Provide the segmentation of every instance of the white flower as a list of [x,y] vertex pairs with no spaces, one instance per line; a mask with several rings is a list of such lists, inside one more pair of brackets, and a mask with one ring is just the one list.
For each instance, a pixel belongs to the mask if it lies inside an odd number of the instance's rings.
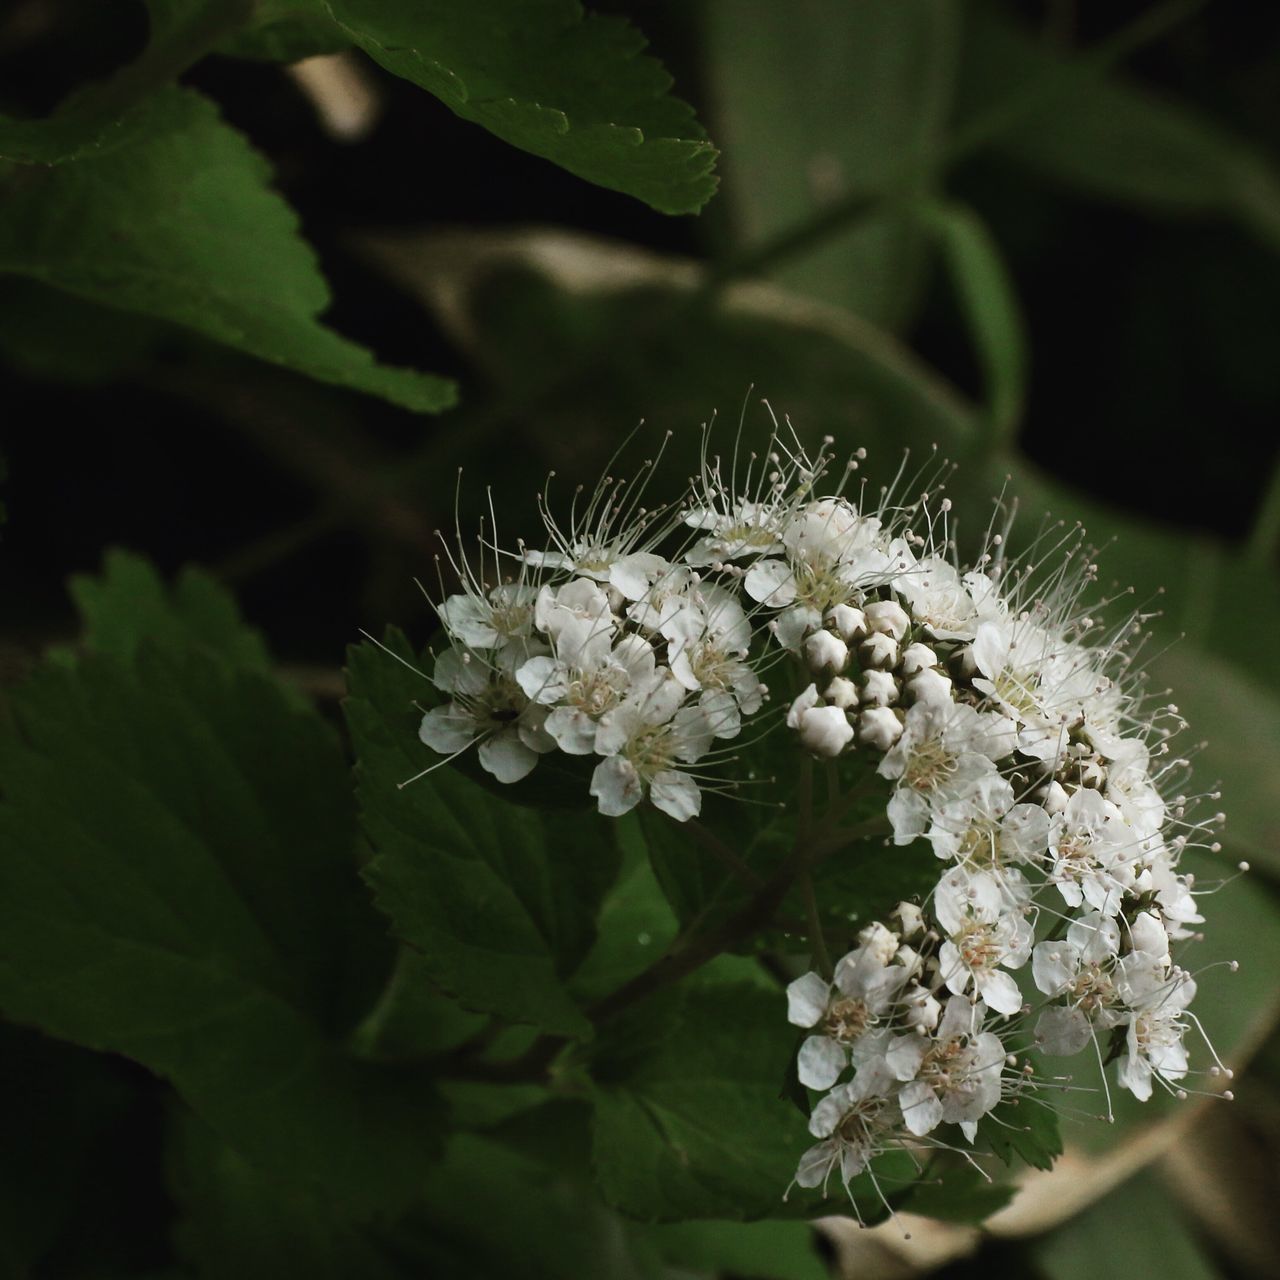
[[808,504],[795,515],[783,531],[782,540],[788,553],[786,559],[769,557],[757,560],[746,573],[743,585],[748,597],[767,607],[782,610],[776,622],[778,638],[783,647],[795,650],[808,632],[821,626],[824,615],[840,604],[851,604],[859,593],[887,581],[908,553],[901,539],[885,545],[878,517],[861,517],[845,499],[824,499]]
[[908,602],[915,621],[936,639],[974,640],[979,622],[986,616],[996,616],[990,606],[994,596],[990,581],[984,575],[973,573],[963,575],[949,562],[937,557],[926,557],[911,565],[894,579],[894,590]]
[[1030,622],[1008,620],[1001,622],[986,621],[979,624],[971,652],[979,673],[973,680],[974,687],[984,693],[1021,726],[1018,746],[1040,760],[1051,761],[1059,755],[1065,742],[1067,716],[1045,706],[1041,694],[1041,684],[1052,649],[1052,638]]
[[763,704],[764,689],[748,660],[752,629],[739,602],[721,586],[709,585],[701,588],[665,621],[660,631],[668,643],[668,658],[673,676],[687,690],[701,693],[700,702],[718,738],[736,737],[741,728],[741,715],[753,715]]
[[771,555],[784,549],[780,539],[782,512],[776,503],[741,501],[730,505],[725,511],[709,507],[697,507],[687,513],[683,520],[689,527],[706,532],[684,555],[685,560],[692,566],[707,566],[748,556]]
[[836,1087],[814,1107],[810,1120],[810,1134],[823,1140],[809,1148],[801,1157],[794,1182],[803,1187],[816,1187],[824,1184],[837,1167],[844,1186],[863,1171],[875,1156],[896,1143],[896,1131],[902,1119],[897,1103],[888,1093],[895,1081],[882,1060],[872,1060],[860,1066],[852,1082]]
[[[638,635],[624,635],[611,647],[590,641],[580,642],[576,626],[562,627],[556,656],[537,656],[522,664],[515,676],[528,698],[551,707],[544,724],[545,730],[567,754],[584,755],[594,752],[598,720],[621,703],[631,690],[651,687],[657,664],[652,646]],[[603,633],[606,641],[611,638],[608,632]],[[560,656],[568,652],[568,662]]]
[[[1130,1014],[1126,1038],[1126,1051],[1117,1065],[1117,1080],[1141,1101],[1150,1098],[1154,1075],[1171,1082],[1187,1075],[1188,1061],[1183,1039],[1186,1027],[1181,1017],[1195,995],[1196,983],[1185,971],[1175,968],[1167,976],[1159,975],[1156,966],[1145,966],[1142,970],[1146,978],[1140,985],[1130,981],[1128,989],[1131,1002],[1136,1006]],[[1135,976],[1140,966],[1134,965]]]
[[928,831],[931,808],[964,794],[981,778],[994,772],[994,762],[1012,751],[1013,737],[1008,720],[994,713],[979,713],[967,705],[918,702],[907,711],[901,736],[879,765],[878,773],[898,783],[888,809],[896,843],[905,844]]
[[644,597],[653,583],[669,571],[670,565],[663,557],[648,551],[631,549],[631,538],[624,537],[605,541],[597,541],[590,538],[576,539],[559,551],[524,550],[524,561],[533,567],[564,571],[608,585],[617,590],[624,599],[634,601]]
[[434,751],[452,756],[479,742],[478,757],[482,766],[501,782],[512,783],[526,776],[536,765],[538,755],[554,749],[556,744],[545,732],[546,709],[530,701],[516,682],[512,665],[522,659],[525,650],[512,646],[498,652],[491,663],[465,652],[449,649],[441,654],[434,667],[433,684],[452,696],[449,703],[426,712],[419,728],[419,739]]
[[968,876],[960,867],[944,875],[935,892],[935,913],[947,936],[939,951],[940,975],[947,989],[956,995],[964,995],[972,981],[977,997],[999,1013],[1014,1014],[1022,1007],[1022,997],[1012,975],[1000,969],[1019,969],[1030,957],[1034,932],[1021,912],[1009,910],[1000,883],[986,871]]
[[499,584],[483,595],[474,590],[450,596],[440,606],[438,612],[442,623],[451,637],[472,649],[491,649],[500,647],[512,640],[528,638],[532,633],[533,606],[538,590],[531,584],[516,582]]
[[1021,872],[1011,873],[1018,867],[1036,864],[1044,855],[1048,841],[1050,820],[1041,806],[1017,802],[1012,784],[999,774],[991,773],[979,777],[963,795],[936,807],[928,836],[937,857],[957,863],[970,871],[989,871],[1013,898],[1025,901],[1023,890],[1026,884]]
[[1123,999],[1114,979],[1115,960],[1120,943],[1120,930],[1114,919],[1095,911],[1070,924],[1066,939],[1037,943],[1032,958],[1033,980],[1040,991],[1052,997],[1064,997],[1068,1003],[1045,1008],[1037,1023],[1035,1034],[1038,1046],[1052,1055],[1070,1056],[1082,1050],[1099,1029],[1109,1029],[1123,1021]]
[[1048,848],[1052,861],[1049,878],[1069,906],[1078,907],[1085,903],[1107,915],[1114,915],[1119,911],[1125,892],[1134,882],[1134,855],[1125,842],[1130,833],[1118,809],[1098,792],[1088,788],[1079,788],[1069,798],[1064,809],[1053,817],[1050,826]]
[[896,1079],[904,1083],[896,1095],[907,1129],[916,1136],[925,1136],[941,1123],[958,1123],[970,1142],[974,1142],[978,1121],[999,1103],[1006,1050],[995,1033],[981,1030],[984,1011],[982,1003],[974,1004],[959,996],[950,997],[934,1036],[915,1034],[896,1038],[886,1051],[885,1060]]
[[701,707],[680,705],[687,693],[667,671],[659,671],[648,688],[634,694],[602,718],[596,732],[595,752],[606,757],[594,770],[589,791],[597,799],[600,812],[608,816],[620,816],[636,806],[646,793],[656,807],[681,822],[699,814],[702,796],[693,777],[676,765],[695,763],[709,749],[715,731]]
[[[863,944],[837,963],[833,983],[827,983],[813,971],[792,982],[787,990],[789,1019],[794,1025],[819,1029],[800,1048],[798,1071],[801,1084],[822,1091],[833,1085],[852,1060],[855,1066],[870,1059],[878,1049],[880,1038],[873,1033],[911,978],[914,966],[894,963],[898,938],[879,924],[864,932]],[[889,941],[887,953],[883,944],[886,937]]]

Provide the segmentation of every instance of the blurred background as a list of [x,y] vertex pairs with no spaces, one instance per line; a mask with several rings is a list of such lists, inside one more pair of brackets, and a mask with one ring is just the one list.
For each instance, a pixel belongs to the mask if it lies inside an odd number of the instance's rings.
[[[938,449],[961,465],[952,493],[976,533],[997,490],[1018,496],[1028,537],[1044,513],[1085,524],[1102,549],[1102,573],[1154,601],[1150,668],[1210,744],[1197,760],[1206,786],[1221,779],[1229,821],[1225,868],[1205,867],[1207,885],[1246,857],[1254,868],[1210,902],[1208,955],[1240,958],[1239,976],[1205,979],[1210,1033],[1239,1072],[1234,1105],[1207,1098],[1127,1113],[1114,1130],[1067,1122],[1068,1156],[982,1231],[923,1222],[859,1233],[830,1223],[826,1249],[838,1275],[967,1275],[1241,1277],[1280,1272],[1280,1042],[1273,1033],[1280,997],[1280,660],[1280,92],[1280,9],[1269,5],[1063,0],[637,0],[592,6],[632,18],[720,148],[721,189],[699,217],[666,217],[504,144],[353,52],[287,66],[212,56],[186,74],[268,158],[334,290],[328,323],[388,361],[453,376],[460,405],[433,418],[307,380],[158,322],[0,274],[1,452],[5,463],[0,668],[8,681],[76,630],[64,583],[118,545],[145,553],[167,572],[197,561],[222,577],[300,686],[331,708],[342,694],[341,654],[358,630],[394,621],[425,639],[432,618],[412,579],[434,575],[435,528],[476,517],[488,486],[506,536],[529,532],[539,477],[589,482],[640,420],[637,458],[670,430],[669,475],[687,473],[704,422],[718,415],[721,435],[767,430],[766,401],[807,439],[869,449],[872,481],[890,478],[903,448]],[[66,1219],[33,1274],[135,1273],[161,1264],[171,1207],[160,1170],[138,1155],[161,1122],[149,1080],[123,1063],[93,1084],[106,1098],[89,1146],[119,1174],[102,1185],[63,1170]],[[72,88],[129,60],[146,40],[146,11],[128,0],[10,0],[0,6],[0,85],[6,109],[45,112]],[[44,1042],[0,1059],[12,1134],[76,1122],[59,1101],[87,1055]]]

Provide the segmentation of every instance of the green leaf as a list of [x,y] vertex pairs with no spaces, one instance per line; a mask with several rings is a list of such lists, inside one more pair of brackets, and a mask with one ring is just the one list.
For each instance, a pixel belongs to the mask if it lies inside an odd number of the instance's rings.
[[1149,1275],[1156,1266],[1163,1280],[1215,1280],[1222,1274],[1198,1242],[1186,1217],[1152,1171],[1146,1171],[1119,1187],[1110,1189],[1103,1200],[1055,1231],[1030,1243],[1037,1273],[1047,1280],[1095,1280],[1100,1275]]
[[631,1232],[630,1225],[608,1210],[576,1164],[547,1164],[544,1146],[536,1156],[497,1136],[461,1134],[451,1143],[446,1160],[425,1180],[423,1206],[399,1232],[400,1247],[416,1261],[415,1275],[519,1276],[524,1280],[561,1280],[565,1277],[607,1277],[611,1280],[659,1280],[665,1274],[653,1250]]
[[1016,292],[997,246],[985,224],[971,208],[950,201],[926,204],[919,213],[924,224],[938,240],[983,373],[987,417],[992,440],[1011,441],[1019,422],[1025,401],[1028,355],[1025,331]]
[[221,121],[213,104],[191,90],[167,89],[154,94],[137,110],[146,116],[130,146],[49,169],[11,171],[0,207],[0,270],[33,279],[95,303],[176,323],[229,346],[327,382],[375,394],[416,411],[436,411],[454,402],[453,384],[435,376],[377,365],[369,352],[316,321],[330,299],[310,247],[299,237],[294,211],[269,188],[270,168],[241,135]]
[[[802,223],[837,201],[855,196],[929,191],[940,159],[958,55],[961,8],[949,0],[861,0],[856,4],[830,5],[817,0],[781,5],[768,0],[718,0],[707,9],[706,36],[718,125],[732,163],[726,171],[726,198],[734,242],[751,246]],[[927,239],[907,208],[898,208],[869,215],[771,273],[775,279],[883,325],[897,329],[908,322],[923,281]]]
[[144,103],[153,92],[167,85],[220,41],[248,21],[253,9],[252,0],[148,0],[151,29],[149,42],[140,57],[103,82],[78,91],[48,119],[16,120],[0,114],[0,160],[49,165],[105,153],[145,138],[152,115]]
[[1082,60],[1074,63],[1047,44],[981,7],[975,9],[961,76],[960,98],[966,115],[974,117],[1052,77],[1054,88],[1042,106],[1024,112],[992,139],[994,148],[1028,168],[1102,198],[1157,212],[1188,215],[1221,214],[1238,219],[1274,248],[1280,246],[1280,177],[1270,159],[1193,109],[1116,77],[1103,77]]
[[701,1217],[739,1219],[780,1213],[798,1158],[809,1142],[802,1119],[779,1091],[795,1046],[782,994],[743,984],[691,985],[680,1003],[665,992],[663,999],[637,1007],[601,1028],[594,1068],[596,1114],[593,1144],[597,1178],[607,1199],[626,1213],[646,1220],[669,1221]]
[[911,1213],[946,1221],[969,1223],[978,1223],[1004,1207],[1011,1201],[1017,1189],[1014,1185],[990,1180],[973,1167],[957,1159],[940,1161],[930,1167],[930,1176],[915,1185],[902,1206]]
[[1035,1168],[1048,1170],[1063,1148],[1056,1109],[1030,1091],[1026,1098],[1005,1099],[979,1123],[979,1142],[1008,1165],[1014,1164],[1016,1158]]
[[667,1263],[720,1275],[727,1273],[737,1277],[763,1277],[769,1280],[829,1280],[833,1272],[818,1251],[814,1227],[804,1222],[738,1222],[704,1221],[633,1227],[633,1231],[653,1246]]
[[485,1029],[487,1021],[483,1016],[463,1009],[434,985],[428,961],[410,948],[402,947],[395,968],[378,1001],[352,1035],[352,1045],[361,1056],[380,1060],[421,1059],[444,1053]]
[[350,43],[347,37],[326,15],[300,12],[301,4],[292,0],[273,0],[258,5],[253,23],[220,43],[216,52],[230,56],[261,61],[290,63],[314,56],[335,53],[348,48]]
[[325,1201],[264,1174],[189,1112],[175,1108],[170,1120],[166,1165],[169,1189],[180,1210],[173,1233],[176,1252],[196,1275],[214,1280],[235,1276],[242,1280],[276,1280],[285,1275],[305,1275],[311,1280],[346,1280],[351,1277],[385,1280],[408,1276],[367,1227],[336,1217]]
[[585,1004],[606,996],[655,962],[677,935],[677,920],[654,875],[637,816],[629,815],[617,820],[617,835],[624,860],[618,878],[601,903],[596,942],[573,976],[570,989]]
[[407,1195],[438,1147],[438,1103],[425,1082],[352,1060],[338,1044],[354,1015],[351,976],[375,969],[382,953],[355,869],[356,828],[345,764],[331,731],[313,713],[300,711],[262,674],[232,671],[211,655],[144,645],[131,663],[109,654],[41,671],[12,697],[16,727],[1,738],[0,871],[0,1006],[14,1019],[91,1048],[125,1054],[170,1080],[191,1106],[245,1156],[277,1176],[323,1189],[355,1212]]
[[[140,1166],[135,1152],[121,1149],[136,1129],[140,1098],[126,1066],[10,1025],[0,1023],[0,1128],[6,1139],[0,1146],[0,1182],[6,1189],[0,1200],[0,1275],[18,1277],[37,1274],[37,1264],[57,1250],[63,1267],[69,1266],[64,1245],[73,1240],[75,1253],[103,1264],[108,1240],[116,1241],[115,1221],[124,1217],[119,1200],[136,1191],[132,1183]],[[100,1214],[92,1214],[90,1206],[101,1206]]]
[[244,623],[232,596],[205,572],[192,566],[184,569],[172,587],[167,587],[152,565],[142,557],[119,548],[106,552],[102,577],[76,575],[68,586],[84,622],[83,643],[92,650],[132,660],[146,641],[176,652],[199,647],[218,656],[234,669],[266,673],[270,663],[262,636]]
[[620,865],[611,825],[596,814],[531,810],[507,803],[446,767],[401,788],[400,784],[441,759],[422,745],[417,735],[421,714],[414,706],[427,681],[403,664],[418,661],[400,636],[392,634],[387,644],[403,661],[369,643],[349,650],[350,697],[345,704],[359,764],[359,795],[365,830],[378,855],[365,873],[398,936],[421,953],[434,981],[465,1007],[574,1037],[590,1036],[590,1026],[564,984],[595,942],[595,914]]
[[10,276],[0,279],[0,357],[24,376],[91,386],[109,383],[128,376],[153,353],[162,338],[172,333],[164,323],[91,303],[33,281]]
[[675,214],[697,212],[713,195],[716,152],[687,104],[670,95],[671,78],[656,60],[644,54],[645,39],[620,17],[585,14],[577,0],[470,0],[465,4],[423,4],[413,0],[315,0],[356,45],[388,70],[431,92],[462,118],[473,121],[516,147],[550,160],[587,181],[637,197],[661,212]]

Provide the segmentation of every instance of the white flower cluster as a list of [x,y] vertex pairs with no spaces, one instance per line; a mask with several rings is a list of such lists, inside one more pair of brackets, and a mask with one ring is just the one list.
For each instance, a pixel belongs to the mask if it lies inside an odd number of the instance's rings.
[[1004,533],[988,531],[987,549],[967,572],[953,562],[948,501],[925,497],[895,506],[892,487],[872,506],[843,494],[860,453],[830,495],[816,491],[832,464],[825,446],[814,461],[777,441],[761,465],[754,456],[742,485],[724,481],[718,461],[707,462],[680,502],[652,511],[640,506],[644,489],[606,480],[564,531],[544,512],[551,548],[508,553],[518,573],[493,586],[459,568],[466,587],[439,609],[452,645],[438,657],[433,680],[451,699],[423,717],[422,740],[450,756],[478,743],[480,763],[502,782],[523,778],[546,751],[597,757],[589,788],[603,814],[621,815],[645,798],[678,821],[700,813],[702,778],[691,770],[765,705],[762,664],[786,659],[807,683],[784,716],[804,755],[832,762],[851,759],[882,788],[893,845],[926,840],[939,860],[939,881],[922,905],[900,904],[893,925],[872,923],[829,977],[808,972],[788,988],[790,1021],[812,1031],[799,1050],[799,1081],[824,1094],[811,1111],[812,1146],[795,1181],[818,1186],[837,1168],[845,1184],[892,1145],[943,1144],[936,1128],[955,1123],[967,1141],[1003,1095],[1029,1090],[1028,1030],[1043,1052],[1118,1057],[1118,1081],[1141,1099],[1189,1074],[1183,1041],[1196,982],[1171,954],[1200,921],[1190,876],[1177,871],[1181,852],[1208,828],[1190,821],[1188,797],[1168,794],[1186,771],[1166,741],[1181,724],[1172,705],[1148,709],[1130,667],[1144,617],[1136,613],[1105,635],[1080,604],[1095,575],[1078,533],[1050,534],[1034,560],[1008,560]]
[[701,788],[691,767],[710,755],[716,741],[737,737],[744,717],[758,713],[768,695],[751,656],[752,624],[735,591],[699,572],[689,558],[667,559],[655,550],[681,521],[678,510],[648,511],[631,498],[624,483],[607,479],[565,533],[546,516],[552,549],[511,552],[520,565],[517,577],[489,586],[458,562],[466,590],[446,599],[438,612],[452,643],[436,661],[432,682],[451,699],[423,716],[420,737],[433,750],[453,756],[478,744],[480,764],[499,781],[510,783],[527,776],[547,752],[599,757],[589,788],[603,814],[620,817],[645,798],[680,822],[701,812]]

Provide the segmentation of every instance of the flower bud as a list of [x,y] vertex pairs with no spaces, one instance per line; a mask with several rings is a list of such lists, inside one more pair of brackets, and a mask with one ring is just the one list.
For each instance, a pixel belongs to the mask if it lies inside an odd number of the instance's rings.
[[913,675],[906,683],[904,687],[909,701],[928,702],[947,702],[951,699],[952,681],[948,676],[933,668],[928,668]]
[[895,678],[889,671],[869,670],[862,676],[862,702],[869,706],[887,706],[898,701],[899,687]]
[[863,665],[870,668],[890,669],[896,665],[898,654],[898,647],[896,641],[886,633],[873,631],[859,647],[859,652]]
[[885,752],[894,745],[903,732],[903,723],[890,707],[873,707],[863,711],[859,719],[858,732],[858,740],[862,743]]
[[839,676],[833,679],[826,688],[823,695],[826,702],[845,711],[853,710],[858,705],[859,699],[857,687],[851,679]]
[[806,660],[811,670],[815,672],[829,671],[838,674],[844,670],[848,663],[849,654],[848,647],[842,639],[825,630],[819,630],[814,632],[804,640],[803,647]]
[[855,734],[844,711],[834,706],[821,706],[808,709],[799,716],[799,736],[802,745],[814,755],[825,758],[833,758],[839,756]]
[[1037,792],[1035,797],[1043,806],[1050,815],[1055,815],[1065,811],[1069,798],[1068,793],[1056,779],[1051,779],[1048,784]]
[[1079,770],[1080,786],[1092,789],[1101,789],[1106,783],[1106,772],[1100,763],[1095,760],[1089,760],[1081,763]]
[[859,947],[864,957],[878,968],[883,968],[891,962],[899,945],[899,938],[880,922],[876,921],[862,928],[858,935]]
[[803,713],[819,705],[820,700],[815,684],[810,684],[793,702],[786,718],[787,728],[798,729]]
[[868,629],[866,619],[863,611],[847,604],[841,603],[832,607],[826,615],[825,621],[849,644],[853,644],[865,637]]
[[870,631],[889,634],[896,641],[901,639],[908,629],[910,618],[906,611],[894,600],[868,604],[864,611],[867,625]]
[[941,1004],[932,994],[922,987],[914,985],[905,998],[906,1010],[903,1020],[907,1025],[930,1031],[937,1027],[941,1013]]
[[919,906],[911,902],[903,901],[894,909],[891,915],[897,918],[901,926],[899,931],[901,936],[905,938],[911,938],[924,931],[924,919],[922,910]]
[[951,656],[948,663],[953,675],[961,679],[971,679],[978,674],[978,668],[973,649],[971,645],[965,645],[954,652]]
[[937,657],[934,651],[928,646],[918,642],[910,645],[902,651],[900,662],[900,669],[903,676],[910,676],[937,665]]

